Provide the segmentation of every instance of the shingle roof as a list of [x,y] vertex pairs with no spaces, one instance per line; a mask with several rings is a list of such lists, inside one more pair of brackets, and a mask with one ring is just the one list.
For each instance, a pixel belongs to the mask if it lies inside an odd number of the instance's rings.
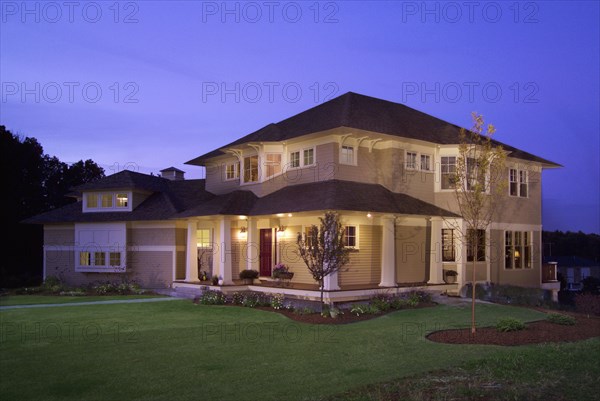
[[166,189],[170,180],[161,177],[148,175],[127,170],[124,170],[101,179],[78,186],[73,189],[76,191],[107,190],[112,189],[129,189],[146,190],[152,192],[167,190]]
[[[151,185],[158,189],[146,199],[131,212],[111,212],[83,213],[81,201],[34,216],[24,221],[24,223],[35,224],[70,222],[94,222],[166,220],[196,205],[210,200],[216,196],[211,193],[205,191],[205,180],[184,180],[174,181],[152,176],[145,179],[138,176],[144,174],[133,173],[137,180],[137,189],[143,189],[150,190]],[[119,183],[116,188],[131,188],[121,186],[124,178],[132,175],[123,172],[106,177],[95,182],[78,187],[85,189],[110,189],[107,185]],[[121,178],[110,178],[120,173]],[[141,182],[144,186],[138,186]],[[104,182],[109,182],[105,186]]]
[[[364,95],[349,92],[275,124],[272,123],[258,130],[224,146],[224,148],[251,142],[275,142],[292,139],[303,135],[340,127],[347,127],[371,131],[400,137],[416,139],[439,144],[457,144],[461,127],[450,123],[404,105]],[[511,157],[538,162],[551,166],[560,166],[557,164],[511,146],[495,141],[511,152]],[[217,149],[189,161],[185,164],[204,165],[207,159],[225,154],[221,150]]]

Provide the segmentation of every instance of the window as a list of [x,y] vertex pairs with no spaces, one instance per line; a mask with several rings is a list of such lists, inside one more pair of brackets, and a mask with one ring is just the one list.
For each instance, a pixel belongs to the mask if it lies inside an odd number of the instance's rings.
[[509,192],[510,196],[528,197],[528,172],[525,170],[513,169],[512,167],[509,171]]
[[447,157],[441,157],[441,189],[454,189],[456,184],[456,156],[449,156]]
[[304,149],[303,152],[303,164],[304,166],[308,166],[314,164],[314,148],[309,148],[311,149]]
[[122,193],[116,195],[116,207],[122,208],[126,208],[128,205],[128,194],[122,194]]
[[406,159],[405,164],[407,169],[416,169],[417,167],[417,153],[413,152],[406,152]]
[[340,163],[353,165],[355,163],[354,160],[354,147],[350,146],[342,146],[341,149],[340,159]]
[[[312,236],[311,235],[311,231],[313,226],[306,226],[304,232],[305,233],[306,245],[309,247],[313,246]],[[317,229],[317,235],[318,233],[318,227]],[[317,245],[316,243],[315,245]]]
[[344,245],[347,247],[356,247],[357,243],[356,238],[357,240],[356,231],[356,226],[346,226],[345,229],[344,241]]
[[102,194],[101,197],[101,204],[102,208],[112,208],[113,202],[112,203],[113,199],[112,194]]
[[121,266],[121,253],[119,252],[110,252],[109,255],[110,266],[114,267],[117,266]]
[[231,163],[226,165],[225,174],[225,179],[228,180],[234,180],[239,178],[239,163]]
[[[474,261],[475,257],[477,261],[486,261],[486,235],[485,230],[477,229],[478,230],[471,229],[467,229],[467,261]],[[476,243],[476,250],[475,247],[475,241]]]
[[529,232],[511,231],[505,231],[505,269],[517,269],[530,268],[532,267],[531,260],[531,235]]
[[197,232],[197,247],[202,248],[211,248],[212,246],[212,242],[211,229],[198,229]]
[[432,156],[428,155],[421,154],[420,159],[420,169],[423,171],[431,171],[432,169],[431,161],[431,157]]
[[98,206],[98,195],[96,194],[87,194],[86,199],[87,200],[86,205],[87,208],[97,208]]
[[300,151],[295,151],[297,152],[291,152],[290,155],[290,163],[289,161],[290,168],[296,168],[300,167]]
[[467,178],[466,182],[467,190],[474,190],[477,183],[481,186],[482,190],[485,190],[485,177],[479,168],[479,165],[476,159],[472,158],[467,158]]
[[454,229],[442,229],[442,262],[454,262],[455,260],[454,234]]
[[258,182],[258,156],[244,157],[244,182]]
[[266,153],[266,177],[269,178],[281,173],[282,169],[281,165],[281,161],[282,155],[279,153]]
[[79,253],[79,265],[82,266],[91,266],[92,261],[91,260],[91,253],[86,251],[82,251],[80,252]]
[[105,254],[104,252],[94,252],[94,266],[104,266],[106,265],[106,261]]

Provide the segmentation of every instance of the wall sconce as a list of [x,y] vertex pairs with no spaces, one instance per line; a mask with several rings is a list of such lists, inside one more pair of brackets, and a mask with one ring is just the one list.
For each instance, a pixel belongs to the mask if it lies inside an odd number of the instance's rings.
[[247,227],[243,226],[240,229],[240,234],[245,234],[247,231]]
[[275,227],[276,233],[277,236],[279,237],[284,236],[286,228],[285,226],[281,225],[282,226]]

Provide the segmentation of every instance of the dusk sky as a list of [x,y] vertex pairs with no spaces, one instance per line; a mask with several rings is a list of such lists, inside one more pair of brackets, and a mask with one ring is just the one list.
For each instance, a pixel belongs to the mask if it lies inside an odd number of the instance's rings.
[[203,169],[182,163],[269,124],[274,123],[349,91],[398,102],[459,125],[471,127],[470,112],[477,111],[497,127],[496,139],[565,166],[543,172],[543,228],[600,233],[600,45],[600,2],[418,2],[404,1],[376,2],[249,2],[153,1],[41,2],[1,1],[0,78],[2,89],[0,123],[16,134],[38,138],[47,153],[68,162],[91,158],[105,168],[107,175],[126,168],[148,173],[173,165],[186,171],[188,179],[202,177]]

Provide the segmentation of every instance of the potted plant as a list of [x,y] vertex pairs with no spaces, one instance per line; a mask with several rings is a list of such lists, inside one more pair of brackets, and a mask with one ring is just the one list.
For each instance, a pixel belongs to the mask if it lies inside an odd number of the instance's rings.
[[212,276],[211,281],[213,286],[215,286],[219,284],[219,277],[217,275],[213,275],[215,276]]
[[445,273],[445,279],[446,283],[453,284],[451,283],[456,283],[458,273],[456,272],[458,271],[451,270],[447,270]]
[[244,283],[248,285],[253,283],[254,279],[258,278],[259,274],[259,272],[255,270],[244,270],[240,271],[239,275],[240,279],[242,279]]
[[280,263],[277,264],[273,270],[272,274],[273,278],[284,280],[290,280],[293,278],[294,274],[293,272],[289,272],[289,268],[284,264],[280,262]]

